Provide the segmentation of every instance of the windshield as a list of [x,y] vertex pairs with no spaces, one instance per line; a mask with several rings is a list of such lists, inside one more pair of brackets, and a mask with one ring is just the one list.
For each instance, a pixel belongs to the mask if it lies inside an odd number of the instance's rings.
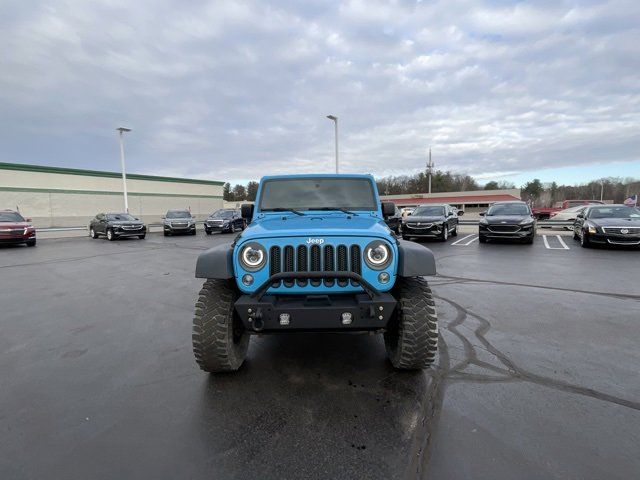
[[509,216],[510,215],[515,215],[520,216],[529,214],[529,210],[527,205],[519,203],[507,203],[505,204],[498,204],[494,205],[488,210],[487,214],[488,216],[503,215]]
[[170,219],[173,218],[191,218],[191,216],[190,212],[186,211],[168,211],[165,217]]
[[365,178],[312,178],[306,179],[294,178],[290,179],[267,180],[263,183],[259,210],[266,211],[277,209],[311,210],[328,209],[361,210],[367,210],[371,211],[378,210],[375,200],[372,182]]
[[613,207],[603,207],[591,208],[588,215],[588,218],[627,218],[640,219],[640,209],[632,207],[622,206],[617,206]]
[[23,222],[25,221],[23,217],[19,214],[15,212],[0,212],[0,222]]
[[418,207],[412,212],[412,216],[444,216],[444,207],[440,206],[425,206],[423,207]]
[[212,216],[210,217],[217,218],[231,218],[233,215],[233,210],[219,210],[210,215]]
[[107,214],[107,219],[111,221],[133,221],[137,220],[134,217],[129,214],[125,213],[121,213],[119,214]]

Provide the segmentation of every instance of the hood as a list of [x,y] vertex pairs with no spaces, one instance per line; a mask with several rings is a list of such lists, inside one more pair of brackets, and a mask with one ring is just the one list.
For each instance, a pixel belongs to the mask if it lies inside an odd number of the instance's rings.
[[244,230],[241,236],[242,240],[258,238],[302,236],[372,236],[389,238],[391,234],[389,229],[381,218],[363,214],[358,216],[340,215],[307,215],[301,216],[279,215],[271,215],[253,222]]
[[513,225],[520,224],[522,221],[531,219],[532,217],[528,215],[503,215],[499,216],[486,216],[484,217],[488,224],[493,225],[500,224]]
[[445,220],[445,217],[443,215],[431,216],[418,216],[410,215],[412,216],[408,216],[405,220],[406,223],[413,223],[417,222],[424,223],[436,222],[440,222]]
[[14,229],[21,228],[30,227],[32,226],[30,222],[15,222],[11,221],[13,222],[0,222],[0,230],[5,229]]
[[597,226],[616,226],[623,227],[621,226],[640,227],[640,219],[620,218],[599,218],[597,219],[587,219],[587,221]]

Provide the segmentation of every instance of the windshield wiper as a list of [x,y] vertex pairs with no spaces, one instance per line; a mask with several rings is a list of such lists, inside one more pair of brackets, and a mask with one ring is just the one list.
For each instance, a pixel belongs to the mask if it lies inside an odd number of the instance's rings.
[[261,209],[262,212],[291,212],[295,214],[300,216],[304,216],[305,215],[301,212],[293,209],[287,208],[283,208],[277,207],[279,208]]
[[358,216],[358,214],[354,212],[342,208],[334,207],[320,207],[316,208],[309,208],[309,210],[326,211],[340,211],[344,213],[353,215]]

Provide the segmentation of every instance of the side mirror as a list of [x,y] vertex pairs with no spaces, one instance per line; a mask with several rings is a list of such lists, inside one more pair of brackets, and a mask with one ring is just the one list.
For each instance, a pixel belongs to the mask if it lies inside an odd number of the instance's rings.
[[577,216],[578,219],[582,219],[584,218],[584,214],[583,213],[579,213]]
[[382,212],[382,213],[385,218],[393,216],[395,213],[395,204],[392,202],[381,202]]
[[458,212],[458,216],[462,216],[464,215],[464,211],[463,210],[459,210]]
[[28,222],[32,222],[32,219],[30,218],[26,218],[25,221]]
[[482,217],[484,217],[486,214],[486,212],[481,212],[478,214]]
[[243,219],[250,220],[252,219],[254,211],[254,204],[242,204],[241,207],[241,215]]
[[139,221],[140,219],[138,217],[134,217],[134,220]]
[[447,216],[450,217],[448,216],[453,216],[453,212],[448,212]]

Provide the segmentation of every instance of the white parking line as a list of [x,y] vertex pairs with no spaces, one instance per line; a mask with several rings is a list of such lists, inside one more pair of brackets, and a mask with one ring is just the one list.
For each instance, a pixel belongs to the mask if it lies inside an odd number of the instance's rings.
[[559,247],[551,247],[548,241],[547,235],[543,235],[543,241],[546,248],[552,250],[568,250],[570,249],[563,240],[560,235],[554,235],[557,239],[561,246]]
[[[478,240],[479,237],[475,234],[471,234],[464,237],[451,244],[452,245],[463,246],[467,246],[474,242]],[[466,240],[471,237],[473,237],[473,238],[465,243],[460,243]]]

